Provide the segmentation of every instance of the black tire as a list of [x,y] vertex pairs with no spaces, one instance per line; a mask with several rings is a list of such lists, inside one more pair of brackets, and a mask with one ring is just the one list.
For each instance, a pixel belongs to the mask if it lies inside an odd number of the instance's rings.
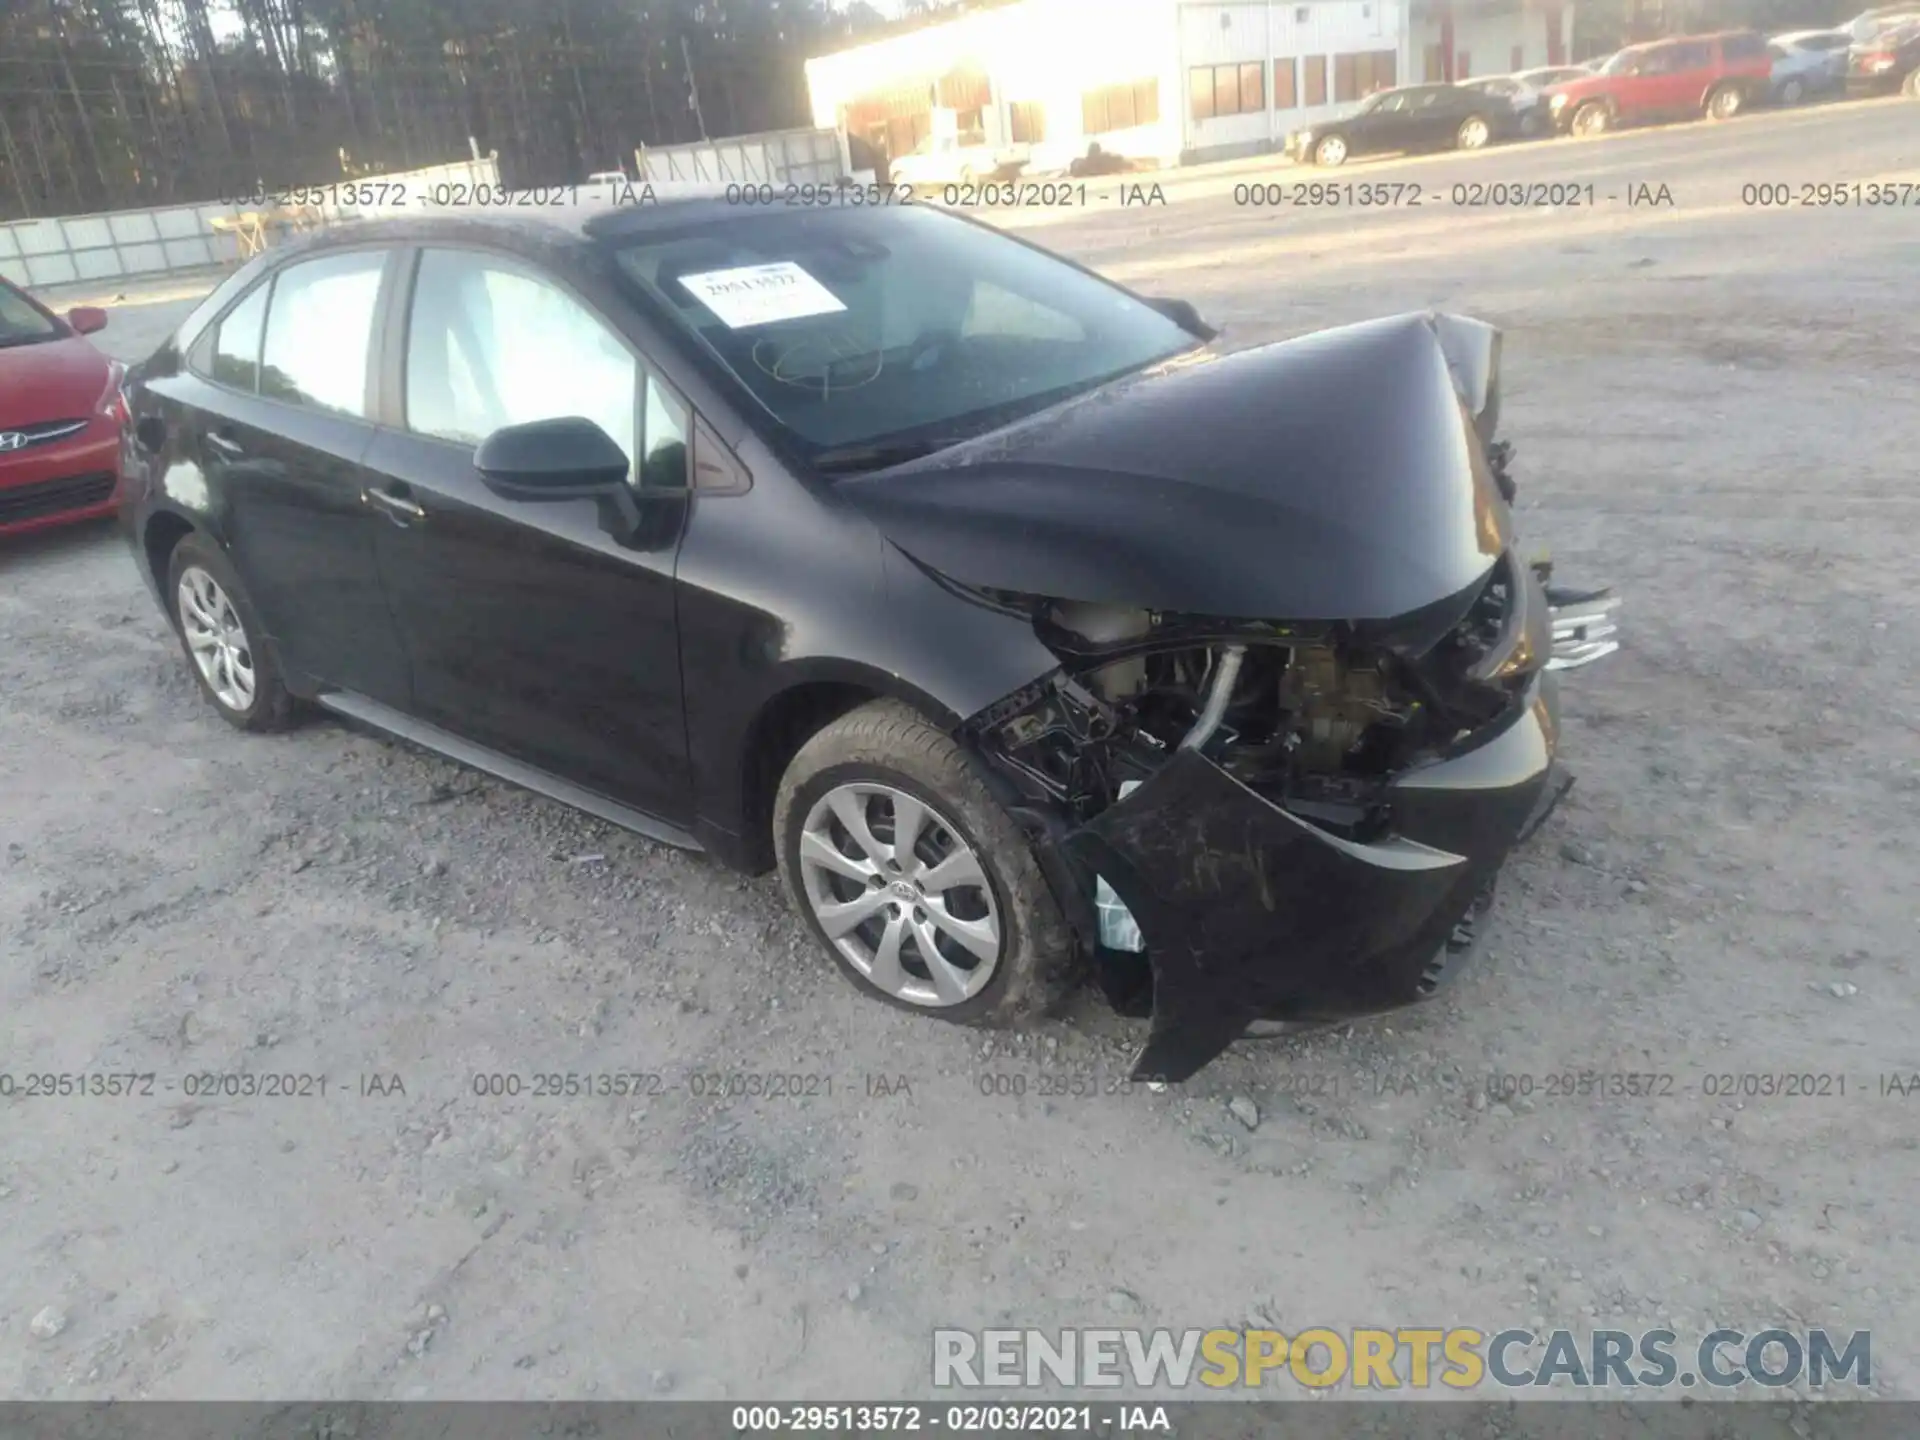
[[[264,631],[242,582],[217,545],[199,535],[188,535],[176,545],[169,560],[166,593],[169,613],[189,668],[205,697],[229,724],[246,731],[262,733],[286,729],[294,722],[297,706],[289,692],[271,645],[263,642]],[[238,622],[254,681],[251,702],[238,707],[218,693],[203,672],[188,639],[188,624],[183,615],[182,578],[192,569],[212,577],[226,597]]]
[[1593,136],[1605,133],[1612,125],[1612,116],[1607,106],[1600,101],[1590,101],[1578,106],[1569,127],[1572,134],[1581,137]]
[[[1074,951],[1069,929],[1028,843],[955,740],[903,703],[875,700],[827,725],[801,747],[781,780],[774,807],[773,836],[779,871],[791,904],[813,935],[858,990],[894,1006],[960,1024],[999,1028],[1019,1025],[1049,1012],[1071,989]],[[848,960],[825,932],[807,894],[801,871],[800,846],[808,815],[829,791],[852,782],[876,784],[898,789],[932,807],[981,862],[1002,926],[996,968],[979,992],[958,1003],[937,1006],[904,1000],[875,985]]]
[[1704,106],[1704,113],[1708,119],[1718,121],[1729,120],[1738,115],[1744,107],[1745,98],[1743,92],[1735,85],[1718,85],[1707,95]]

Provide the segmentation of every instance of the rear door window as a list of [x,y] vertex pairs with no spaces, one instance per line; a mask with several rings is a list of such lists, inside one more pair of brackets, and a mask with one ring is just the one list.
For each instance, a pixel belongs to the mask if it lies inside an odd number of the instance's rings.
[[354,251],[297,262],[278,272],[273,283],[260,359],[260,393],[270,398],[357,418],[368,416],[369,359],[381,279],[387,259],[386,251]]
[[221,384],[250,393],[258,389],[259,364],[269,285],[263,283],[225,314],[216,326],[207,368],[211,379]]

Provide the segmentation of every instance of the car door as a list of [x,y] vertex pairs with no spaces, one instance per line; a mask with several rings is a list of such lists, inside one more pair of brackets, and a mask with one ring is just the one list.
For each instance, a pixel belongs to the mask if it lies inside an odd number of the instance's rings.
[[1458,93],[1452,86],[1433,86],[1412,92],[1409,99],[1404,148],[1424,150],[1440,148],[1451,142],[1462,112],[1458,112],[1455,100]]
[[[505,253],[448,247],[417,251],[388,348],[397,423],[381,431],[366,455],[367,502],[384,514],[375,549],[413,674],[416,718],[673,824],[686,819],[689,794],[674,575],[692,417],[689,407],[654,376],[627,342],[557,278]],[[678,489],[673,499],[650,499],[644,537],[621,539],[603,529],[595,501],[510,502],[490,492],[473,468],[475,445],[500,426],[564,416],[592,418],[635,460],[634,490]]]
[[1673,69],[1670,83],[1662,90],[1662,109],[1664,113],[1679,116],[1699,113],[1708,92],[1722,73],[1715,41],[1677,41],[1673,48]]
[[1386,95],[1372,108],[1355,116],[1346,125],[1350,150],[1356,153],[1375,153],[1400,149],[1405,147],[1410,92],[1394,92]]
[[382,296],[395,277],[393,250],[380,247],[334,251],[282,266],[241,297],[195,343],[184,375],[167,382],[185,433],[172,438],[181,454],[193,457],[228,551],[286,668],[315,687],[346,687],[393,705],[408,703],[409,668],[382,591],[374,548],[375,521],[361,501],[360,462],[373,436],[370,358]]
[[1637,52],[1611,78],[1610,90],[1617,110],[1626,119],[1641,119],[1658,113],[1661,87],[1670,74],[1671,60],[1670,47],[1654,45]]

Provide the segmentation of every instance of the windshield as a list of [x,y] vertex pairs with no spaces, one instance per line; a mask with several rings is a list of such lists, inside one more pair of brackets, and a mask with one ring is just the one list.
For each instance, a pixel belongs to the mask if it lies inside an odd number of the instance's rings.
[[0,282],[0,346],[20,345],[61,338],[62,328],[19,292]]
[[1631,50],[1622,50],[1611,57],[1599,68],[1599,74],[1612,76],[1622,74],[1634,66],[1642,57],[1642,52]]
[[617,251],[620,266],[648,298],[724,366],[784,430],[811,451],[932,448],[966,438],[1194,346],[1197,338],[1146,304],[1109,284],[992,230],[912,205],[717,219],[647,235]]

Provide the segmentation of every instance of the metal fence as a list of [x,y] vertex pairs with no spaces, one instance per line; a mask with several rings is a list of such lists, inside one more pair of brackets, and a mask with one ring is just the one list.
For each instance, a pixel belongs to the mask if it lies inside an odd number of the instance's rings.
[[[41,287],[166,273],[236,262],[245,256],[249,242],[235,223],[248,214],[262,215],[257,238],[270,244],[290,229],[435,203],[435,195],[498,185],[497,161],[490,157],[340,183],[338,188],[317,186],[298,198],[316,198],[320,203],[292,206],[268,196],[256,204],[234,202],[162,207],[79,216],[36,219],[0,224],[0,276],[24,286]],[[360,196],[377,197],[379,204],[357,204]],[[229,228],[216,228],[215,221],[226,221]]]
[[666,147],[641,147],[634,152],[640,181],[657,184],[674,183],[829,184],[851,173],[843,135],[833,129],[795,129]]

